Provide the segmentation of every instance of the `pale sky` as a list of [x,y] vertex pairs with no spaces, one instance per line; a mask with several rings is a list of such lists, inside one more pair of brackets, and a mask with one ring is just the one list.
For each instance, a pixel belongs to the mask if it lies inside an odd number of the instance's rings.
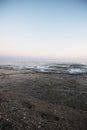
[[70,58],[87,58],[87,4],[86,0],[0,0],[0,56],[8,56],[25,57],[29,57],[48,58]]

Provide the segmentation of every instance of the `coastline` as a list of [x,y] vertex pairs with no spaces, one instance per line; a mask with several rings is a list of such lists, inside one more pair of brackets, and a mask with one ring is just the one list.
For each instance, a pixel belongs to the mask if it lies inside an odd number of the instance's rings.
[[73,75],[66,74],[46,73],[41,72],[39,73],[36,72],[31,70],[18,70],[0,69],[0,126],[1,130],[5,130],[7,126],[7,130],[36,130],[59,130],[57,129],[64,130],[78,130],[76,129],[86,130],[87,128],[87,74]]

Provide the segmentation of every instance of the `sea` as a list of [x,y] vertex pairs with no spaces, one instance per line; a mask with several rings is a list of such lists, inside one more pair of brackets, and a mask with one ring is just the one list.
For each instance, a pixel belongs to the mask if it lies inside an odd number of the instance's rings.
[[30,61],[0,61],[0,69],[4,69],[15,70],[31,70],[35,72],[48,73],[52,74],[54,73],[63,74],[61,73],[65,74],[63,73],[68,74],[80,74],[87,73],[87,64],[86,62],[82,63],[82,62],[77,63],[73,62],[72,63],[70,62],[71,63],[67,62],[49,61],[46,60],[42,61],[38,60],[34,61],[32,60]]

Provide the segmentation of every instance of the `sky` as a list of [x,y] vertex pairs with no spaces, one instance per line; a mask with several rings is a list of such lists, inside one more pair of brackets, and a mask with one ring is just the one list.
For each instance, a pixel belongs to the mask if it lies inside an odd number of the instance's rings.
[[86,59],[87,57],[87,1],[85,0],[0,0],[0,57],[23,57],[49,58],[58,59],[56,58],[71,59]]

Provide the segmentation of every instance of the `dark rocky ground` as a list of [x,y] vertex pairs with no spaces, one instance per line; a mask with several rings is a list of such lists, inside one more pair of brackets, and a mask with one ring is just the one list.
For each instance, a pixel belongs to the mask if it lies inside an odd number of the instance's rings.
[[0,72],[0,130],[87,130],[87,74],[82,74],[74,75],[66,74],[40,73],[34,72],[27,70],[13,71],[15,70],[5,70],[1,69]]

